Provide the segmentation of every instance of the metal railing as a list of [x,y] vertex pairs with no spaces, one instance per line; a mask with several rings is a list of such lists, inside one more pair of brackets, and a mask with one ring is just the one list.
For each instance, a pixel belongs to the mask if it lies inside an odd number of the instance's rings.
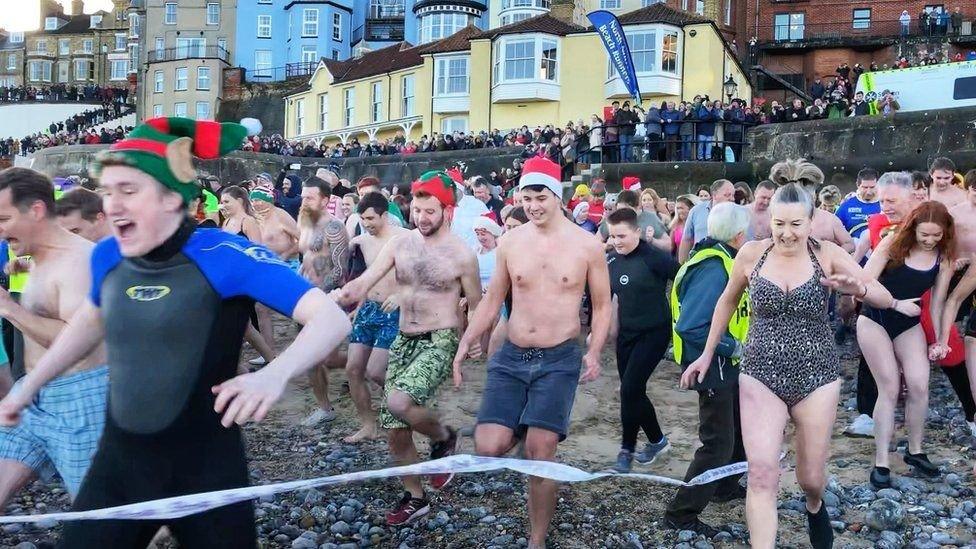
[[[732,155],[736,161],[741,161],[744,148],[747,144],[745,137],[746,129],[756,124],[750,122],[723,120],[711,122],[682,120],[677,122],[679,129],[686,124],[692,125],[692,134],[686,135],[664,133],[640,136],[634,135],[623,139],[618,134],[612,142],[607,140],[607,130],[612,129],[618,132],[620,128],[629,127],[646,126],[642,123],[618,125],[614,124],[593,127],[576,137],[576,143],[584,142],[588,144],[592,132],[596,129],[601,129],[601,144],[576,148],[575,163],[605,163],[675,161],[727,161],[725,147],[730,147]],[[714,130],[711,136],[698,135],[699,125],[711,124]],[[722,138],[717,137],[721,126]]]
[[153,49],[149,51],[147,59],[148,63],[154,63],[172,61],[187,59],[217,59],[229,63],[230,61],[230,53],[222,47],[214,45],[202,46],[191,45],[184,47],[168,48],[160,50]]
[[368,41],[393,41],[391,40],[403,41],[405,34],[405,21],[401,18],[399,19],[367,20],[365,24],[364,39]]
[[913,15],[908,25],[903,25],[900,20],[854,20],[820,23],[805,23],[797,22],[759,26],[756,33],[757,39],[764,45],[780,43],[787,44],[793,42],[834,40],[845,39],[895,39],[901,37],[952,37],[973,36],[962,34],[964,25],[954,26],[951,21],[946,24],[928,22],[924,25],[919,22],[917,15]]
[[244,68],[245,80],[255,82],[275,82],[292,79],[303,79],[307,80],[315,71],[318,65],[318,61],[314,62],[302,62],[286,64],[285,66],[262,68]]

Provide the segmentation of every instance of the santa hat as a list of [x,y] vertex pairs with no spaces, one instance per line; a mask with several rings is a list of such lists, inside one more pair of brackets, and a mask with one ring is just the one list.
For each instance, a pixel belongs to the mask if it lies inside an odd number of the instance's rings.
[[641,182],[639,178],[635,176],[626,176],[622,178],[622,189],[624,190],[639,191],[641,188]]
[[502,227],[500,226],[485,214],[476,218],[473,223],[473,230],[477,231],[479,229],[485,230],[497,238],[502,235],[503,231]]
[[96,157],[92,172],[98,177],[104,164],[123,164],[139,170],[151,176],[171,190],[181,195],[186,203],[200,195],[196,185],[197,174],[192,161],[193,157],[204,159],[215,159],[239,148],[248,131],[244,126],[236,123],[221,123],[210,121],[199,121],[178,117],[161,117],[148,120],[131,131],[125,139],[116,143]]
[[521,177],[519,183],[519,191],[528,186],[542,186],[550,190],[558,198],[562,199],[563,186],[561,180],[561,170],[560,166],[548,158],[537,156],[529,159],[524,163]]

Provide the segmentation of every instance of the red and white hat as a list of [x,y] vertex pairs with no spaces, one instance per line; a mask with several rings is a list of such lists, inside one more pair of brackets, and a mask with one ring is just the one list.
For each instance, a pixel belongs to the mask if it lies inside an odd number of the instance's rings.
[[622,178],[622,186],[623,190],[630,190],[635,192],[641,190],[641,182],[639,177],[633,176],[626,176]]
[[540,185],[545,187],[555,194],[557,198],[562,199],[563,187],[561,180],[561,169],[559,165],[546,157],[538,156],[534,156],[526,161],[523,166],[523,170],[519,183],[519,191],[528,186],[535,186]]

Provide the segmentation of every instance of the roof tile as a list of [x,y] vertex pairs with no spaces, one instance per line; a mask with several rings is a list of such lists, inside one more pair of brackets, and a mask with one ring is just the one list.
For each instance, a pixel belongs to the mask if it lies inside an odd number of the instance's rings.
[[634,24],[664,23],[679,26],[683,26],[688,24],[709,23],[709,19],[691,12],[674,8],[662,2],[658,2],[637,10],[629,12],[618,17],[619,22],[623,25]]
[[564,21],[547,13],[483,32],[471,39],[489,39],[503,35],[527,33],[544,33],[560,36],[587,31],[586,27]]

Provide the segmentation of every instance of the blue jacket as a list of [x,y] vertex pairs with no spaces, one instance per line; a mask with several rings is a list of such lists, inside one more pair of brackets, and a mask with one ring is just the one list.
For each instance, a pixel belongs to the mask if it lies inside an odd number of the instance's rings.
[[729,133],[741,134],[744,128],[742,123],[745,123],[745,113],[743,109],[739,108],[725,110],[724,117],[727,122],[732,122],[726,126],[726,132]]
[[698,111],[698,122],[696,131],[697,135],[704,136],[714,136],[715,132],[715,122],[717,119],[714,108],[702,106]]
[[665,135],[678,135],[680,130],[681,125],[680,123],[684,118],[683,112],[676,109],[665,109],[660,111],[660,115],[664,124],[664,131]]

